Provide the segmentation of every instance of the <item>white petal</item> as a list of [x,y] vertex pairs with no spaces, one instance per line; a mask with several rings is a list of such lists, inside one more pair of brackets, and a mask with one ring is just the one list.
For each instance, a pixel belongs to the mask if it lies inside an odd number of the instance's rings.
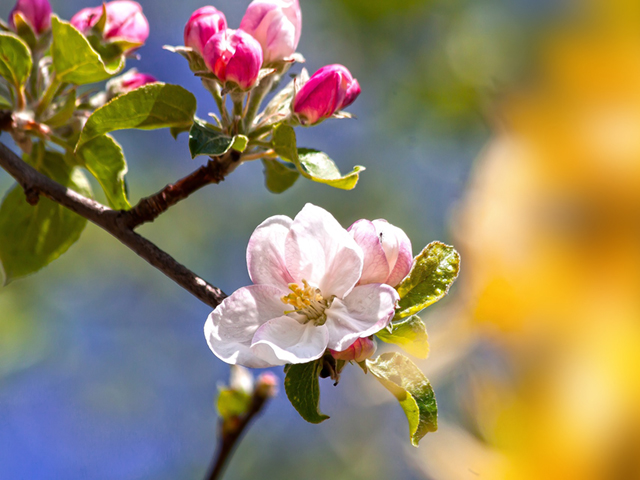
[[349,234],[328,211],[308,203],[295,218],[292,224],[286,240],[285,253],[286,266],[292,277],[298,282],[303,279],[320,288],[325,297],[334,296],[343,297],[356,285],[361,276],[363,264],[363,254],[361,249]]
[[287,293],[277,287],[262,285],[255,285],[242,288],[238,290],[224,300],[209,316],[204,327],[205,337],[210,348],[217,357],[229,364],[237,364],[255,368],[264,368],[272,365],[253,354],[250,349],[252,338],[259,327],[271,319],[283,315],[286,306],[280,301],[280,297]]
[[249,241],[247,249],[247,264],[250,277],[254,284],[274,285],[287,289],[288,284],[294,281],[287,270],[284,257],[285,243],[292,221],[288,216],[273,216],[266,220],[256,228]]
[[409,272],[413,262],[411,241],[403,230],[389,223],[383,219],[379,219],[372,222],[378,232],[390,269],[390,274],[385,283],[395,287]]
[[365,220],[358,220],[349,228],[349,232],[352,236],[358,245],[362,248],[364,256],[364,263],[362,275],[359,284],[362,285],[374,283],[385,283],[390,274],[389,264],[375,226],[371,221]]
[[261,326],[255,333],[251,349],[254,354],[270,364],[277,365],[304,363],[320,358],[327,348],[328,334],[326,326],[315,326],[311,321],[303,325],[293,318],[288,316],[282,316],[273,319]]
[[395,304],[400,299],[395,289],[387,285],[378,284],[356,286],[351,293],[342,300],[335,298],[330,308],[325,311],[327,318],[326,326],[329,330],[329,340],[328,347],[333,350],[342,351],[347,349],[356,339],[369,336],[379,331],[386,326],[395,313]]

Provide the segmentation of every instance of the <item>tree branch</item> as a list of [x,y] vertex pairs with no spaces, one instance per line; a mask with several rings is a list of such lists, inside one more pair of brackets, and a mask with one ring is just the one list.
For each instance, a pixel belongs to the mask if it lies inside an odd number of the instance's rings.
[[227,154],[210,159],[206,165],[201,167],[196,171],[172,184],[168,185],[154,195],[142,199],[130,210],[121,213],[123,221],[129,228],[133,229],[144,223],[151,222],[171,207],[205,186],[212,183],[218,184],[241,163],[241,153],[231,149]]
[[[162,273],[203,302],[213,308],[220,304],[226,296],[224,292],[208,283],[151,242],[133,231],[136,224],[132,226],[126,212],[116,211],[63,186],[33,168],[22,160],[4,144],[0,143],[0,166],[10,174],[23,188],[30,204],[37,203],[38,195],[41,194],[92,222],[109,233]],[[171,204],[177,203],[178,199]]]

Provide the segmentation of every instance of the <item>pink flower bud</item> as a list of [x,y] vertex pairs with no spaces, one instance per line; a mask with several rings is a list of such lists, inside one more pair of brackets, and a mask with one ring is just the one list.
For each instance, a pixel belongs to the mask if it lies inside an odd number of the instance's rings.
[[364,264],[360,284],[383,283],[394,287],[398,284],[408,275],[413,263],[412,247],[410,240],[403,230],[390,224],[385,220],[379,219],[372,222],[368,220],[360,220],[354,223],[348,230],[358,245],[362,248],[364,255]]
[[107,84],[107,88],[108,98],[112,98],[136,89],[147,84],[157,82],[157,79],[151,75],[137,72],[134,68],[122,75],[111,80]]
[[338,111],[354,102],[360,92],[360,86],[345,66],[335,64],[322,67],[305,83],[295,96],[293,104],[293,110],[303,125],[314,125],[331,116]]
[[377,348],[375,340],[368,338],[358,338],[350,347],[343,351],[339,352],[329,349],[330,352],[333,357],[338,360],[361,362],[373,356]]
[[202,55],[204,47],[209,39],[219,31],[227,29],[227,22],[224,14],[212,6],[205,6],[195,11],[191,16],[185,26],[184,33],[184,42],[187,47],[190,47]]
[[267,398],[276,396],[278,391],[278,379],[273,373],[269,372],[264,372],[258,376],[255,389],[258,395]]
[[275,62],[290,60],[298,45],[301,33],[302,17],[298,0],[254,0],[249,6],[241,22],[240,29],[252,35],[262,46],[265,65]]
[[219,32],[210,39],[205,46],[203,54],[204,60],[207,66],[223,84],[230,82],[237,84],[243,90],[247,90],[254,86],[258,78],[263,58],[260,44],[251,36],[244,31],[227,29]]
[[[147,20],[142,11],[142,7],[137,2],[126,0],[117,0],[106,3],[107,18],[103,34],[104,39],[123,40],[134,43],[144,43],[148,37],[149,33],[149,25]],[[83,33],[87,34],[97,23],[102,15],[102,6],[91,8],[85,8],[74,15],[71,20],[71,24]]]
[[40,34],[50,28],[51,22],[50,18],[52,10],[48,0],[18,0],[16,4],[9,14],[9,23],[11,27],[15,29],[14,18],[13,19],[15,13],[20,13],[26,20],[37,34]]

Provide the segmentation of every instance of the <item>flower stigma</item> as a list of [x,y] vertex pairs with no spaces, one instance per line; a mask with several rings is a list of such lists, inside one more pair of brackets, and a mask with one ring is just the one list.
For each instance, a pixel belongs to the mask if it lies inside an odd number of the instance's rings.
[[320,289],[309,285],[307,281],[302,279],[303,289],[298,284],[292,283],[288,285],[292,293],[281,297],[281,301],[285,304],[293,306],[294,310],[283,312],[287,315],[293,313],[297,313],[306,317],[307,319],[306,323],[310,321],[314,322],[316,326],[323,325],[327,319],[325,311],[330,305],[331,301],[326,300],[322,295]]

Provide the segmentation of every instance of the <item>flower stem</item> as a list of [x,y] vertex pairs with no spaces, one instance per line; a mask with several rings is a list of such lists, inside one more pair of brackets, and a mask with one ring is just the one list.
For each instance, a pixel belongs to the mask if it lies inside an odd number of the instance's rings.
[[227,465],[237,445],[254,417],[261,412],[264,407],[271,396],[262,389],[256,388],[252,396],[249,408],[243,416],[239,417],[235,417],[226,421],[220,420],[218,427],[218,431],[219,443],[213,460],[205,480],[219,480],[222,476]]
[[44,113],[51,103],[54,98],[55,94],[62,83],[56,78],[55,73],[50,83],[41,99],[36,108],[36,117],[38,118]]
[[250,131],[252,125],[264,98],[270,90],[274,80],[274,75],[270,75],[270,76],[263,78],[258,85],[251,91],[244,120],[245,131]]

